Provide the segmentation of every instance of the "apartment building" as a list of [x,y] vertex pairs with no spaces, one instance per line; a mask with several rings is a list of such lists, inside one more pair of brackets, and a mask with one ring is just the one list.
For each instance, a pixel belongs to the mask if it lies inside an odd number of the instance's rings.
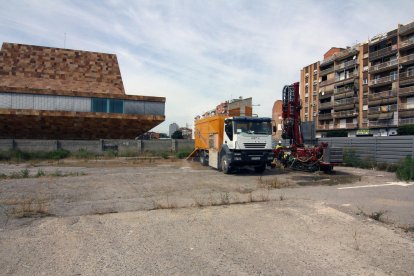
[[315,121],[318,137],[326,136],[329,131],[338,130],[345,130],[349,136],[359,136],[366,135],[381,136],[396,135],[398,126],[408,124],[414,124],[414,22],[404,25],[400,25],[395,29],[383,34],[378,35],[366,42],[345,48],[331,48],[324,56],[323,60],[304,67],[301,71],[300,91],[302,102],[302,108],[301,117],[302,121]]

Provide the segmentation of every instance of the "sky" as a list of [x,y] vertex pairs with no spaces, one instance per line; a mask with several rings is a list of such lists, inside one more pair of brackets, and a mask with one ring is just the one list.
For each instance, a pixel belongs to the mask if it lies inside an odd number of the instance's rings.
[[344,47],[363,42],[376,35],[396,28],[399,23],[406,24],[414,20],[414,0],[391,1],[357,0],[339,1],[311,0],[307,1],[251,0],[164,0],[132,1],[110,0],[105,1],[13,0],[0,0],[0,43],[8,42],[110,53],[117,55],[125,88],[127,94],[166,97],[166,121],[153,130],[166,133],[170,123],[175,122],[182,126],[193,127],[194,117],[214,108],[223,101],[240,97],[253,97],[254,113],[259,116],[270,117],[274,101],[280,99],[283,86],[300,80],[300,69],[323,58],[323,54],[332,47]]

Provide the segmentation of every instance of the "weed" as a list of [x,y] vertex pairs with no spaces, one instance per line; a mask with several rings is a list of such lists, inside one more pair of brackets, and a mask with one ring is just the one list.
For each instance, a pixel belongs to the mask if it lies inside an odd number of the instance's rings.
[[383,223],[387,222],[383,217],[384,214],[388,212],[389,211],[384,210],[376,211],[378,212],[373,212],[370,214],[367,213],[360,208],[358,208],[358,212],[355,214],[359,215],[363,215],[364,216]]
[[275,189],[279,189],[291,186],[291,184],[286,180],[279,180],[278,178],[268,179],[263,179],[261,175],[258,179],[258,187],[260,188],[264,188],[271,189],[269,188]]
[[230,197],[228,192],[224,192],[226,193],[220,193],[220,201],[221,205],[229,205],[230,203]]
[[72,154],[75,158],[80,159],[91,159],[96,158],[97,155],[94,153],[88,151],[82,148]]
[[48,199],[44,199],[35,197],[36,198],[23,198],[8,202],[8,205],[14,205],[14,207],[9,210],[9,214],[17,218],[25,218],[42,217],[50,215],[48,211]]
[[282,194],[281,193],[279,197],[280,201],[282,201],[286,199],[286,198],[283,193]]
[[388,211],[384,211],[380,210],[381,211],[371,213],[368,217],[377,221],[384,222],[386,221],[383,219],[383,215]]
[[60,170],[56,170],[50,175],[56,177],[61,177],[62,176],[62,172]]
[[117,157],[118,155],[118,151],[113,149],[108,149],[110,150],[106,150],[104,153],[105,156],[108,157]]
[[357,233],[358,232],[354,231],[354,235],[353,236],[355,244],[355,250],[359,251],[360,248],[359,245],[357,238]]
[[37,173],[35,177],[41,177],[45,176],[45,172],[41,169],[38,169]]
[[409,232],[414,232],[414,226],[412,225],[401,225],[400,228],[404,230],[406,233]]
[[20,172],[21,177],[23,178],[27,178],[29,177],[29,173],[30,173],[28,169],[26,168],[27,169],[22,169]]
[[5,174],[4,173],[0,174],[0,179],[6,179],[9,177]]

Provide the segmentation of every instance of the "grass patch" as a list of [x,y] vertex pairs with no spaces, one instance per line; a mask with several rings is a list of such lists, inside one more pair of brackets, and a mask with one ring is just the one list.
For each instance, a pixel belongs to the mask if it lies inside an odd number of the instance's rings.
[[269,179],[263,179],[262,176],[259,176],[258,181],[258,187],[261,188],[275,189],[279,189],[291,186],[293,185],[288,181],[286,180],[281,180],[277,178]]
[[7,216],[18,218],[35,218],[48,216],[52,215],[49,212],[49,205],[50,199],[37,197],[24,197],[26,198],[14,199],[10,200],[1,203],[4,205],[9,205],[10,207],[7,211]]
[[380,210],[375,212],[369,213],[367,213],[360,208],[358,208],[359,212],[358,210],[357,215],[362,215],[369,218],[383,223],[387,223],[389,221],[383,217],[389,211],[384,210]]
[[96,159],[98,155],[96,153],[90,152],[82,148],[77,151],[72,153],[71,155],[76,158],[79,159]]
[[58,160],[63,159],[69,157],[70,153],[69,151],[62,149],[52,151],[48,152],[41,151],[33,152],[26,152],[18,150],[5,151],[1,152],[0,153],[0,161],[16,161],[21,162],[19,161],[38,160]]

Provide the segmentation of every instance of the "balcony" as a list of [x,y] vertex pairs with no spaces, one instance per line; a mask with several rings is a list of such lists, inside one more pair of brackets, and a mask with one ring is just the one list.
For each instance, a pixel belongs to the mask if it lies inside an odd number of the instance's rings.
[[341,78],[336,78],[336,82],[337,82],[336,86],[341,86],[350,83],[352,83],[356,77],[357,78],[359,75],[358,71],[353,73],[347,74],[347,75]]
[[381,58],[386,56],[391,55],[396,53],[398,49],[397,44],[390,46],[376,51],[372,52],[369,53],[369,59],[370,61]]
[[330,79],[329,79],[321,82],[319,86],[322,87],[322,86],[326,86],[332,84],[336,82],[336,79],[334,78]]
[[410,86],[408,87],[400,88],[398,93],[400,97],[405,97],[414,95],[414,86]]
[[334,92],[335,94],[339,94],[345,92],[353,92],[353,86],[345,86],[347,87],[335,88],[334,87]]
[[394,82],[398,79],[398,75],[390,75],[392,76],[388,76],[380,78],[375,79],[370,81],[369,84],[370,86],[374,87],[388,84]]
[[334,72],[334,67],[330,67],[330,68],[325,69],[321,71],[320,72],[320,76],[323,76],[328,74]]
[[333,96],[333,92],[325,92],[324,94],[320,93],[319,95],[319,99],[321,100],[329,98]]
[[411,63],[414,63],[414,54],[410,54],[410,55],[400,57],[399,60],[400,64],[403,65],[407,65]]
[[390,91],[386,91],[375,93],[373,93],[369,94],[369,98],[370,102],[372,100],[385,99],[383,98],[396,97],[397,95],[397,94],[396,90],[388,90]]
[[354,110],[351,110],[347,111],[343,111],[335,112],[333,115],[334,118],[347,118],[354,117],[358,116],[358,112]]
[[327,102],[323,103],[319,103],[319,110],[321,110],[332,109],[333,107],[333,103],[331,102]]
[[400,35],[403,35],[408,34],[412,32],[414,32],[414,22],[412,22],[410,23],[400,27],[399,30],[398,29]]
[[400,108],[399,113],[399,117],[402,118],[414,118],[414,108],[408,108],[406,107],[408,106],[404,105]]
[[399,125],[405,125],[414,124],[414,118],[407,118],[405,119],[400,119],[399,121]]
[[334,56],[333,54],[332,56],[328,58],[321,61],[320,62],[320,67],[324,65],[332,63],[336,58],[335,54]]
[[333,118],[332,113],[326,113],[324,114],[319,114],[318,117],[319,120],[332,120]]
[[390,120],[385,120],[369,121],[368,126],[370,128],[374,128],[389,127],[393,127],[397,126],[396,121],[392,120],[394,119],[388,119]]
[[377,112],[370,112],[368,115],[368,119],[371,120],[389,120],[393,118],[394,114],[395,113],[390,111],[388,112],[381,112],[375,111]]
[[353,60],[352,60],[338,64],[339,65],[335,66],[335,71],[342,70],[352,67],[356,67],[359,63],[357,59]]
[[414,37],[412,37],[408,39],[400,42],[400,50],[405,50],[410,48],[414,46]]
[[386,91],[377,93],[373,93],[369,95],[369,100],[368,104],[369,106],[373,106],[386,105],[393,104],[397,103],[397,94],[396,90],[388,90],[390,91]]
[[341,52],[334,54],[336,55],[336,59],[343,59],[353,55],[357,55],[358,51],[357,45],[352,47],[345,50],[339,51]]
[[333,130],[334,128],[335,127],[331,124],[319,124],[317,128],[319,130]]
[[414,84],[414,70],[409,70],[411,71],[405,71],[407,72],[400,73],[399,77],[400,79],[400,86],[403,85],[405,85]]
[[392,112],[397,111],[397,104],[392,104],[394,105],[379,106],[373,107],[369,107],[368,110],[368,114],[373,114],[371,115],[382,113]]
[[398,65],[398,59],[394,59],[396,60],[393,60],[375,65],[369,67],[369,72],[370,74],[375,73],[377,73],[389,70],[397,67]]
[[347,92],[335,94],[334,98],[336,99],[334,100],[338,100],[346,98],[352,97],[354,96],[354,92],[352,91],[348,92]]

